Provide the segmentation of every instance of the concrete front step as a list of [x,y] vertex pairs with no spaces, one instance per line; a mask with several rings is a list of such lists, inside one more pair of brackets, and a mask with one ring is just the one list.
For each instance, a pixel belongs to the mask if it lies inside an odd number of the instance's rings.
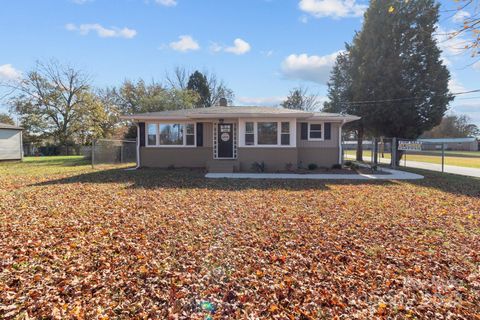
[[237,167],[237,161],[233,160],[215,160],[213,161],[209,161],[207,164],[207,169],[209,173],[232,173],[234,172],[236,167]]

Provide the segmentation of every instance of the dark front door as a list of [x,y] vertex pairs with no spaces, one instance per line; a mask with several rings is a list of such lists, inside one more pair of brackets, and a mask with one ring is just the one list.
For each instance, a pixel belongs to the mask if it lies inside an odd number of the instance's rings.
[[218,142],[218,158],[233,158],[233,124],[223,123],[218,125],[217,135],[218,134],[217,140]]

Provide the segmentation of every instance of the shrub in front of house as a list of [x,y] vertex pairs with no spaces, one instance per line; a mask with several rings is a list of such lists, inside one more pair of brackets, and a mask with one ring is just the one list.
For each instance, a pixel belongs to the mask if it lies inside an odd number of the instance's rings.
[[314,163],[310,163],[308,166],[308,169],[312,171],[318,169],[318,165]]
[[263,161],[261,162],[256,162],[252,163],[251,169],[259,173],[264,173],[266,169],[266,166],[264,162]]
[[358,170],[360,168],[359,165],[351,161],[347,161],[346,163],[345,161],[345,166],[351,169],[352,170]]
[[332,164],[332,169],[342,169],[342,165],[340,164],[334,164],[333,166]]

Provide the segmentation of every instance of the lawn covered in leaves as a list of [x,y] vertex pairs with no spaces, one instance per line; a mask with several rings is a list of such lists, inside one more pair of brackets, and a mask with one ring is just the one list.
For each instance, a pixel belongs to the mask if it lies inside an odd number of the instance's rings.
[[375,182],[265,181],[205,180],[200,172],[151,170],[129,171],[113,168],[93,169],[76,158],[57,162],[0,163],[0,318],[13,319],[268,319],[364,319],[377,318],[480,319],[480,180],[425,172],[426,180],[413,182]]

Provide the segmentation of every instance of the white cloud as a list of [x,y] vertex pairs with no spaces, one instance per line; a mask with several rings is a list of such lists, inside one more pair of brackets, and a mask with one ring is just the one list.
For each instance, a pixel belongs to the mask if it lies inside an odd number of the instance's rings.
[[478,107],[480,104],[480,99],[473,99],[467,95],[467,96],[463,97],[461,96],[455,99],[451,106],[450,110],[456,114],[464,114],[471,118],[472,122],[479,126],[480,126],[480,110]]
[[240,105],[269,106],[277,106],[287,98],[284,96],[273,96],[271,97],[238,97],[236,100],[236,104]]
[[223,50],[223,47],[217,43],[213,42],[212,42],[210,46],[211,47],[209,47],[212,52],[219,52]]
[[[238,97],[235,102],[236,105],[245,106],[270,106],[274,107],[276,106],[280,106],[281,103],[286,100],[287,96],[281,96],[259,97],[247,97],[243,96],[245,97]],[[319,105],[323,105],[324,102],[327,101],[327,97],[320,96],[316,98]]]
[[93,2],[93,0],[72,0],[70,1],[76,4],[82,5],[87,3],[89,2]]
[[15,69],[11,64],[3,64],[5,65],[0,65],[0,80],[4,80],[11,81],[20,79],[22,74],[21,73],[20,71]]
[[367,8],[367,5],[359,4],[354,0],[300,0],[299,4],[299,8],[303,11],[317,18],[329,17],[336,18],[353,17],[357,17],[362,16],[364,12]]
[[66,30],[71,31],[75,31],[82,35],[87,35],[91,32],[96,32],[99,37],[106,38],[112,37],[121,38],[125,38],[129,39],[135,37],[137,33],[137,31],[133,29],[125,28],[127,27],[121,29],[116,27],[106,28],[101,25],[97,23],[93,24],[82,24],[78,26],[74,24],[70,23],[65,26]]
[[238,55],[242,55],[250,51],[252,49],[251,48],[250,44],[242,39],[238,38],[234,40],[234,46],[227,47],[223,50],[226,52],[232,53]]
[[212,52],[217,53],[222,51],[235,54],[238,55],[242,55],[250,51],[251,49],[251,45],[243,39],[238,38],[234,40],[234,45],[232,46],[223,46],[215,42],[212,42],[209,48]]
[[449,90],[453,93],[463,92],[468,91],[459,80],[453,77],[449,80],[448,87],[449,85]]
[[300,22],[306,24],[307,24],[309,19],[308,20],[308,16],[304,15],[302,15],[299,19]]
[[302,54],[299,55],[295,54],[290,55],[282,62],[281,69],[284,76],[291,79],[296,79],[310,81],[325,85],[329,78],[331,69],[335,62],[337,55],[343,51],[339,51],[328,55],[321,56]]
[[480,60],[478,61],[477,62],[473,64],[473,68],[480,71]]
[[274,52],[273,50],[270,50],[266,51],[260,51],[260,53],[266,57],[270,57],[273,56]]
[[183,36],[179,36],[179,40],[175,42],[171,42],[169,46],[174,50],[182,52],[192,51],[200,49],[198,42],[194,40],[191,36],[187,35],[181,35]]
[[[461,35],[453,36],[457,30],[452,29],[448,30],[441,27],[442,26],[437,26],[437,30],[435,36],[437,40],[438,45],[444,54],[442,58],[445,58],[445,54],[453,55],[457,55],[461,54],[465,52],[465,45],[467,44],[468,40]],[[449,60],[443,59],[447,62]]]
[[172,7],[177,5],[177,1],[175,0],[155,0],[156,3],[160,5],[168,7]]
[[459,10],[452,18],[452,21],[456,23],[463,23],[465,20],[466,19],[470,17],[472,15],[468,12],[463,10]]

